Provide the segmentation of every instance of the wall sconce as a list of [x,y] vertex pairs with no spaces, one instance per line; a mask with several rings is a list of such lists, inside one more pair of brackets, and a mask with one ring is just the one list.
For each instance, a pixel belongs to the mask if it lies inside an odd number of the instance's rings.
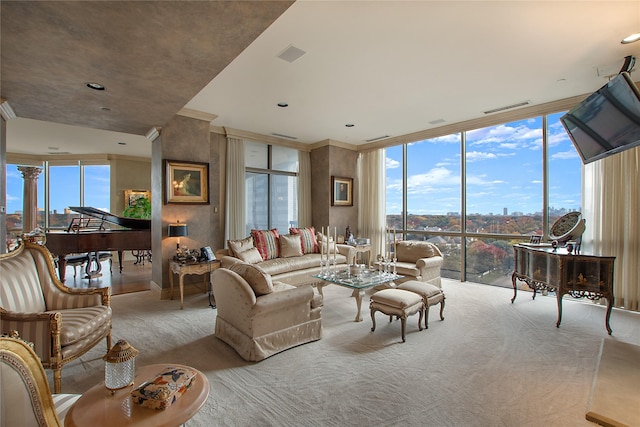
[[140,352],[124,340],[119,340],[109,351],[103,358],[105,362],[105,387],[113,394],[118,390],[134,384],[135,373],[135,358]]
[[180,237],[186,236],[188,235],[187,230],[187,225],[183,223],[179,223],[179,220],[174,224],[169,224],[168,229],[168,237],[178,237],[177,244],[177,251],[180,247]]

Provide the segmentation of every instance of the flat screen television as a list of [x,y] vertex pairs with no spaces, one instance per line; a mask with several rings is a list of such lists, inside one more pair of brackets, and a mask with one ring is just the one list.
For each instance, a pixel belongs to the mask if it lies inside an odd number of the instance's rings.
[[574,108],[560,118],[561,122],[581,157],[584,164],[586,164],[633,147],[640,145],[640,92],[627,72],[622,72]]

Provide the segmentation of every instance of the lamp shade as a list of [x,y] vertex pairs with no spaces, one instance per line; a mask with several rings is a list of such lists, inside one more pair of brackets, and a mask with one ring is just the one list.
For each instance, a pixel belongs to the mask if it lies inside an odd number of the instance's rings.
[[187,225],[182,223],[177,223],[173,224],[169,224],[168,229],[168,237],[181,237],[186,236],[188,235],[187,230]]

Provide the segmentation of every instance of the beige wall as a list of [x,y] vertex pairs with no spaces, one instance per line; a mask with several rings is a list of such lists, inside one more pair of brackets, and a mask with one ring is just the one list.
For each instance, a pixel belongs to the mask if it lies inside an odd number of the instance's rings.
[[127,159],[115,159],[110,161],[111,175],[111,202],[110,211],[116,215],[121,216],[125,207],[124,190],[151,190],[151,159],[141,159],[137,160]]
[[[210,125],[209,121],[176,115],[162,130],[160,137],[153,142],[152,151],[152,172],[151,177],[152,199],[152,248],[153,254],[152,281],[162,289],[162,298],[169,297],[169,264],[176,251],[176,241],[172,238],[167,238],[167,225],[179,221],[188,224],[188,236],[181,238],[181,244],[191,249],[198,249],[204,246],[211,246],[214,250],[222,247],[223,238],[222,227],[223,220],[222,195],[220,187],[221,175],[224,171],[221,167],[221,156],[225,141],[225,137],[210,132]],[[165,204],[163,183],[164,171],[164,163],[165,159],[209,164],[209,204]],[[186,277],[185,284],[202,281],[201,277]]]
[[[357,162],[358,152],[335,146],[328,145],[311,151],[312,179],[312,224],[319,230],[323,226],[337,227],[337,235],[344,235],[347,226],[351,226],[351,230],[357,237],[358,201],[358,195]],[[353,178],[353,206],[331,206],[331,176]]]

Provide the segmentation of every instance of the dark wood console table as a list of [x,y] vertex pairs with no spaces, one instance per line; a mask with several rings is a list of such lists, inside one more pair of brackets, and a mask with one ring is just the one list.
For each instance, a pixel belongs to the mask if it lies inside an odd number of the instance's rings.
[[615,257],[581,254],[569,254],[565,248],[555,249],[540,245],[515,244],[514,249],[514,271],[512,275],[512,280],[514,295],[510,302],[515,302],[517,292],[516,279],[523,281],[533,290],[533,300],[538,290],[546,290],[556,292],[558,309],[558,316],[556,326],[560,326],[562,315],[562,298],[565,293],[575,298],[585,297],[592,300],[606,298],[608,303],[605,319],[605,326],[610,336],[612,332],[609,322],[613,304],[613,273]]

